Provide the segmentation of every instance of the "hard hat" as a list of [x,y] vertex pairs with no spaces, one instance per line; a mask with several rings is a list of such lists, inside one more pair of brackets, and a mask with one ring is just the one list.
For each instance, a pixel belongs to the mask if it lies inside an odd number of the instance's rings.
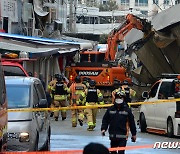
[[92,87],[96,85],[96,81],[95,80],[91,80],[89,83],[90,86]]
[[124,80],[123,85],[129,85],[129,82],[126,80]]
[[57,81],[62,81],[63,79],[62,75],[58,74],[56,77]]
[[114,86],[120,86],[121,85],[121,81],[116,79],[114,81]]
[[81,80],[80,76],[76,76],[75,81],[76,83],[80,83],[81,81]]

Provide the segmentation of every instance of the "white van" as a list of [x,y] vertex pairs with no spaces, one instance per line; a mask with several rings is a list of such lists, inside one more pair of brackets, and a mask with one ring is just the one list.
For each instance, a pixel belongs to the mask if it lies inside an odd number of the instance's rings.
[[[146,132],[144,131],[152,132],[160,134],[166,134],[170,137],[174,136],[180,136],[180,102],[172,101],[170,102],[160,103],[146,104],[142,104],[140,107],[140,113],[139,120],[140,124],[141,132]],[[154,102],[158,100],[172,99],[176,97],[180,97],[180,95],[177,95],[178,92],[175,91],[175,88],[176,82],[179,82],[179,80],[172,78],[174,79],[162,79],[158,81],[154,84],[149,92],[143,92],[142,97],[146,98],[145,102]]]
[[8,112],[8,134],[7,151],[27,151],[50,150],[50,137],[51,131],[49,118],[49,114],[45,111],[31,111],[30,109],[46,108],[48,104],[44,90],[41,82],[38,78],[28,77],[22,77],[10,76],[5,78],[6,85],[8,104],[8,109],[29,109],[29,111],[18,111]]

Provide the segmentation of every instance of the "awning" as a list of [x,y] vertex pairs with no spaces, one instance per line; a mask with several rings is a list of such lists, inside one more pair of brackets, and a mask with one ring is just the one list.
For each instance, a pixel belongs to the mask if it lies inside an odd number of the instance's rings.
[[44,38],[36,37],[26,36],[14,34],[2,33],[0,31],[0,37],[16,40],[18,40],[24,42],[32,43],[36,44],[34,43],[45,45],[51,45],[51,47],[60,45],[61,46],[68,46],[66,47],[71,46],[73,49],[73,47],[81,49],[81,50],[86,49],[92,49],[93,47],[92,43],[88,42],[80,42],[68,40],[64,40],[54,39]]
[[36,46],[32,45],[32,46],[24,42],[12,41],[1,39],[0,45],[0,49],[15,51],[22,52],[27,52],[29,56],[27,57],[31,59],[31,58],[44,57],[56,54],[67,54],[79,51],[79,48],[73,48],[67,49],[69,48],[64,48],[64,46],[61,48],[60,46],[55,48],[56,47],[51,47],[47,45],[42,46],[42,44],[40,48],[37,44]]

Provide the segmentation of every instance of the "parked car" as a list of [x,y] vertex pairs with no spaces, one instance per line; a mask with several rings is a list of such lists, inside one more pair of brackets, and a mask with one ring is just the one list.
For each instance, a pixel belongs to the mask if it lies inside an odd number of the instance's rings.
[[[7,150],[10,151],[31,151],[46,150],[50,150],[50,139],[51,129],[50,124],[49,115],[47,111],[30,111],[30,110],[25,112],[21,111],[15,112],[16,111],[10,112],[8,112],[8,137]],[[9,77],[5,77],[6,86],[8,103],[8,109],[21,109],[46,108],[48,104],[47,103],[46,95],[41,82],[38,78],[28,77],[7,76]]]
[[[160,103],[142,104],[140,108],[140,113],[139,120],[140,124],[141,132],[146,132],[144,131],[152,132],[160,134],[166,134],[170,137],[176,136],[180,136],[180,102],[172,101],[168,101],[170,102]],[[146,91],[141,95],[145,98],[145,102],[154,102],[160,100],[172,99],[176,98],[180,98],[180,92],[177,86],[176,85],[180,84],[180,80],[176,78],[171,78],[167,79],[163,78],[154,84],[149,92]]]

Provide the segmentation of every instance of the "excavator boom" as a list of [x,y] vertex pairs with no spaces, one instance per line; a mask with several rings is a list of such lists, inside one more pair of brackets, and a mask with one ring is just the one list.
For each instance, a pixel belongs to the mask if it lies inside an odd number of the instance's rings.
[[134,14],[128,14],[124,23],[120,25],[121,26],[117,28],[112,30],[109,35],[108,38],[107,43],[108,41],[108,48],[105,57],[105,58],[108,62],[109,60],[114,61],[115,59],[115,55],[117,51],[118,44],[124,40],[124,38],[131,29],[134,28],[142,31],[146,36],[151,30],[151,25],[146,19],[142,19],[138,17],[133,15]]

